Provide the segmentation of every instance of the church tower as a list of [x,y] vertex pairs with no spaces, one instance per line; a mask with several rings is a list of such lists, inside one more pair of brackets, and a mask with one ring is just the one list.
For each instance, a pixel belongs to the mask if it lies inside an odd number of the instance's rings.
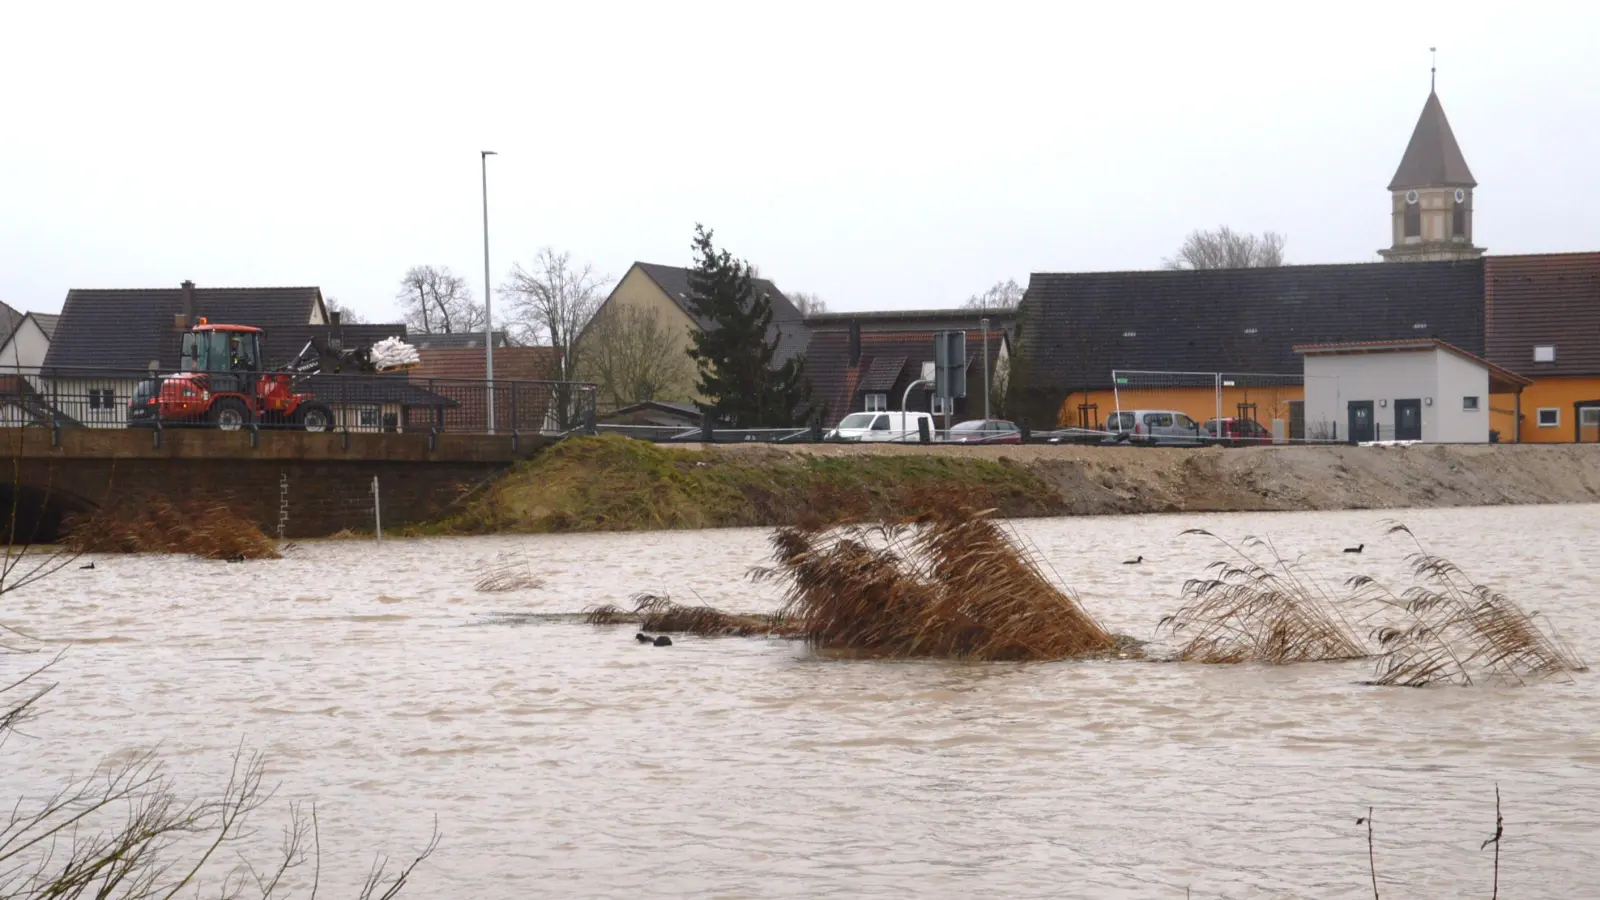
[[1486,250],[1473,244],[1473,195],[1476,184],[1449,124],[1437,94],[1431,89],[1399,166],[1389,186],[1392,197],[1392,246],[1377,252],[1388,262],[1403,262],[1470,260],[1480,258]]

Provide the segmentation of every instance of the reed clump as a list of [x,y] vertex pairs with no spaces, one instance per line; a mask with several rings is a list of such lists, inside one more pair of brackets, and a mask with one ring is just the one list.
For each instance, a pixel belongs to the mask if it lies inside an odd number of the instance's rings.
[[794,527],[779,529],[771,538],[777,565],[754,572],[757,578],[787,580],[782,616],[793,623],[799,635],[817,648],[879,657],[902,658],[924,657],[998,661],[1051,660],[1117,652],[1120,643],[1083,609],[1076,598],[1047,579],[1035,559],[993,519],[994,510],[946,509],[910,521],[887,525],[849,526],[830,531]]
[[479,569],[474,586],[479,593],[506,593],[522,590],[543,588],[545,582],[533,572],[531,565],[524,556],[503,555],[495,560]]
[[1370,633],[1378,654],[1373,684],[1407,686],[1439,684],[1471,685],[1480,681],[1521,685],[1532,679],[1571,677],[1571,673],[1587,671],[1586,663],[1535,613],[1527,612],[1504,594],[1472,579],[1452,561],[1427,551],[1412,531],[1403,524],[1389,523],[1388,535],[1402,535],[1414,547],[1406,559],[1416,583],[1397,594],[1368,576],[1351,578],[1351,588],[1398,613],[1398,620],[1376,626]]
[[730,613],[705,605],[686,605],[675,602],[669,596],[641,593],[632,598],[633,607],[630,612],[615,604],[603,604],[584,611],[584,623],[600,626],[627,624],[634,625],[645,631],[664,633],[684,633],[711,636],[755,636],[762,635],[793,636],[794,629],[780,616]]
[[281,556],[274,542],[256,524],[221,504],[173,503],[162,497],[151,497],[139,503],[126,503],[103,509],[67,525],[64,544],[75,553],[161,553],[184,554],[216,560],[277,559]]
[[1181,609],[1160,621],[1157,629],[1190,636],[1177,652],[1180,659],[1211,663],[1273,663],[1373,659],[1374,673],[1368,684],[1390,686],[1471,685],[1483,681],[1521,685],[1532,679],[1568,676],[1588,669],[1568,645],[1540,621],[1501,592],[1471,579],[1456,563],[1427,551],[1406,525],[1389,523],[1387,535],[1409,538],[1413,549],[1406,557],[1413,584],[1397,591],[1368,575],[1352,576],[1335,589],[1281,554],[1269,541],[1248,537],[1241,548],[1200,529],[1184,532],[1218,539],[1233,552],[1231,558],[1210,564],[1206,577],[1186,581]]
[[1203,529],[1192,529],[1182,533],[1213,538],[1231,551],[1230,557],[1210,563],[1205,576],[1184,582],[1181,608],[1158,623],[1157,630],[1190,637],[1178,650],[1179,659],[1214,664],[1252,661],[1273,664],[1365,658],[1371,654],[1340,607],[1339,599],[1310,573],[1283,557],[1269,540],[1249,536],[1237,546]]

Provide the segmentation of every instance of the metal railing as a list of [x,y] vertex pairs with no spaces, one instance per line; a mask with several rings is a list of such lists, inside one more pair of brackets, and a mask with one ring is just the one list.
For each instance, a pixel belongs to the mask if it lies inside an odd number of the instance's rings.
[[[594,431],[596,388],[592,384],[576,382],[418,377],[414,373],[282,375],[292,393],[301,396],[292,415],[264,411],[257,402],[243,403],[248,415],[240,425],[271,429],[306,428],[305,410],[316,405],[326,410],[329,430],[377,433],[436,433],[485,434],[490,432],[489,404],[493,403],[493,434],[562,434]],[[236,417],[221,414],[222,405],[202,396],[181,415],[156,400],[173,373],[142,370],[53,368],[31,373],[0,373],[0,427],[105,428],[150,427],[236,427]],[[235,394],[255,399],[261,374],[215,372],[207,377],[209,394]]]

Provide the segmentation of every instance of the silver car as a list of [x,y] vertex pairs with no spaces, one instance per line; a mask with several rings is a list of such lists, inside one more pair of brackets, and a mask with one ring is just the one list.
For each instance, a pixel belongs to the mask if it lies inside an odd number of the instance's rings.
[[1119,410],[1109,415],[1106,421],[1106,429],[1110,434],[1106,442],[1124,442],[1141,445],[1202,446],[1207,443],[1207,434],[1198,422],[1180,411],[1156,409]]

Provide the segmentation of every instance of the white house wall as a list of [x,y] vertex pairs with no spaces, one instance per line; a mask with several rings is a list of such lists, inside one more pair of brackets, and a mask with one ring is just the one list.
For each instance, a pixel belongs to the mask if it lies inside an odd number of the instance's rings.
[[50,345],[48,337],[31,317],[25,317],[11,336],[0,349],[0,372],[12,374],[37,374]]
[[[1336,423],[1340,440],[1347,438],[1349,425],[1348,404],[1353,401],[1374,401],[1374,421],[1378,428],[1378,438],[1385,440],[1393,439],[1395,432],[1394,400],[1399,399],[1423,399],[1435,395],[1438,373],[1434,350],[1305,356],[1306,427],[1308,436],[1319,423]],[[1437,441],[1437,403],[1433,407],[1422,405],[1422,440]]]
[[[1484,443],[1488,441],[1490,428],[1489,410],[1490,406],[1488,372],[1482,365],[1445,351],[1435,351],[1438,365],[1437,390],[1431,409],[1425,402],[1423,410],[1425,423],[1430,412],[1435,414],[1438,424],[1435,440],[1441,442],[1470,443]],[[1473,411],[1465,410],[1464,400],[1467,396],[1477,398],[1477,409]]]

